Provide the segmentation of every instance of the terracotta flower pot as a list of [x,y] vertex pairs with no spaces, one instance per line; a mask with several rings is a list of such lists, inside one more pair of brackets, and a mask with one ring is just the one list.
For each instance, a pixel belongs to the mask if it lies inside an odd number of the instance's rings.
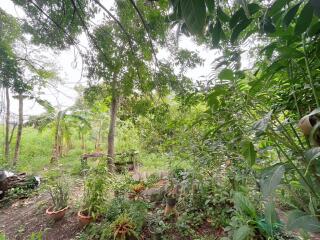
[[91,216],[89,216],[85,214],[87,212],[85,211],[78,211],[78,214],[77,214],[80,224],[84,226],[84,225],[88,225],[89,224],[93,221],[93,217]]
[[176,205],[177,201],[177,199],[173,197],[168,197],[166,200],[166,204],[170,207],[174,207]]
[[69,207],[69,206],[66,207],[62,209],[57,211],[53,211],[53,207],[52,206],[50,207],[46,210],[46,213],[48,216],[56,221],[61,220],[64,216],[66,212]]
[[305,115],[307,116],[302,117],[299,122],[298,125],[299,127],[302,131],[305,136],[308,136],[309,135],[311,131],[313,126],[312,125],[310,121],[310,115]]

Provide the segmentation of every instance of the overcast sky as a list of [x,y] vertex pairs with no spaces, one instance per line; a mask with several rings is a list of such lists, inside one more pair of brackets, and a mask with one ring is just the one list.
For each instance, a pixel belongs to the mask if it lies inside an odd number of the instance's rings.
[[[59,68],[59,74],[64,83],[54,87],[49,87],[45,89],[42,98],[48,100],[54,105],[62,109],[72,105],[77,97],[77,93],[73,89],[76,84],[86,85],[87,80],[84,75],[81,78],[81,71],[82,67],[80,58],[77,59],[77,65],[75,68],[74,59],[74,48],[61,52],[57,55],[52,56],[52,53],[50,57]],[[192,70],[188,71],[187,75],[195,81],[198,80],[202,80],[208,76],[211,71],[211,63],[218,55],[217,51],[211,50],[203,46],[198,46],[189,38],[181,36],[179,44],[180,48],[185,48],[197,51],[204,60],[204,64]],[[15,7],[13,3],[9,0],[0,0],[0,7],[12,15],[21,18],[24,16],[24,12],[19,7]],[[25,108],[24,115],[34,115],[43,112],[43,108],[32,101],[25,101]],[[113,4],[113,0],[103,0],[102,2],[109,10]],[[13,99],[12,102],[12,112],[17,113],[18,106],[17,101]],[[80,36],[80,43],[85,46],[89,46],[84,34]],[[162,52],[158,58],[166,58],[168,54]]]

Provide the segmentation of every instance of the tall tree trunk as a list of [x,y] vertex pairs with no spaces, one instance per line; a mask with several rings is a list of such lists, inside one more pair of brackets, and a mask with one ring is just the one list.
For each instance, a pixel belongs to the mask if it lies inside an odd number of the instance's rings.
[[112,98],[110,112],[110,120],[108,136],[108,147],[107,158],[108,168],[111,173],[114,169],[114,165],[115,149],[115,143],[116,125],[116,121],[118,106],[118,98],[117,96],[113,96]]
[[22,93],[19,93],[18,99],[19,101],[19,120],[18,124],[17,137],[16,141],[15,150],[13,161],[13,165],[15,166],[19,158],[20,148],[22,135],[23,125],[23,97]]
[[7,87],[5,88],[6,102],[6,110],[5,125],[6,123],[5,132],[5,159],[8,163],[9,162],[10,152],[9,133],[10,129],[10,101],[9,88]]

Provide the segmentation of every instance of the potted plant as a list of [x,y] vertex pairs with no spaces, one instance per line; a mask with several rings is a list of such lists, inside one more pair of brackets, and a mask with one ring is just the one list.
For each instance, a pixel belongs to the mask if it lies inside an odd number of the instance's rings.
[[83,203],[82,210],[78,211],[78,218],[81,225],[86,225],[90,223],[100,217],[103,211],[105,203],[105,182],[104,175],[96,174],[92,174],[90,175],[89,175],[85,183],[84,199]]
[[132,219],[126,214],[122,214],[110,225],[113,236],[113,239],[125,239],[134,240],[139,239],[138,233],[136,231],[136,227]]
[[49,187],[49,191],[53,205],[49,207],[46,211],[46,214],[50,217],[57,221],[63,218],[66,212],[69,207],[68,206],[69,190],[67,185],[60,180],[53,185],[54,186]]
[[129,199],[132,199],[137,200],[141,198],[142,198],[142,193],[145,189],[145,187],[143,183],[140,183],[136,184],[132,186],[132,190],[129,194]]
[[164,212],[164,215],[167,216],[173,214],[177,215],[177,212],[175,207],[177,203],[178,199],[179,191],[180,186],[178,185],[174,179],[170,179],[170,184],[167,190],[167,193],[165,194],[166,204]]

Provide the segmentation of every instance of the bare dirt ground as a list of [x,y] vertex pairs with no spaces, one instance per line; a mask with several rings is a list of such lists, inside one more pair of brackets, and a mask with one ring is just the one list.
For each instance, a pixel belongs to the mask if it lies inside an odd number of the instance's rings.
[[77,234],[82,230],[78,222],[76,214],[76,203],[82,196],[82,182],[77,182],[70,190],[70,208],[62,220],[55,222],[51,219],[49,219],[45,213],[46,208],[50,205],[50,198],[48,194],[44,192],[30,198],[18,200],[8,207],[0,209],[0,232],[4,232],[6,239],[13,240],[28,240],[32,234],[37,234],[41,239],[50,240],[69,240],[74,239]]

